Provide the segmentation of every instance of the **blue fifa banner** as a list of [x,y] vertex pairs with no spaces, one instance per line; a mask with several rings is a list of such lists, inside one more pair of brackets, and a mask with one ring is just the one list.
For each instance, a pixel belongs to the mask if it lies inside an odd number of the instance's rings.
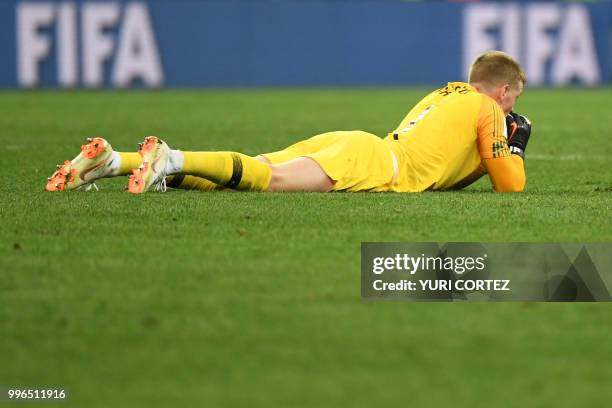
[[612,3],[530,2],[422,2],[358,0],[352,1],[313,0],[257,0],[43,1],[0,1],[0,88],[73,87],[99,88],[152,87],[299,86],[322,85],[432,85],[466,78],[468,64],[484,50],[501,49],[516,57],[523,64],[531,86],[602,85],[612,81],[611,56]]

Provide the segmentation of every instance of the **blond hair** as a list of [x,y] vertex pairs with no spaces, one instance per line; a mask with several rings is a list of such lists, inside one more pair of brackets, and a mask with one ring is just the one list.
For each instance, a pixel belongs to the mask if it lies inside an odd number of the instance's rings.
[[521,89],[519,84],[526,85],[526,78],[524,72],[518,63],[512,57],[505,53],[500,51],[488,51],[478,56],[471,65],[469,72],[469,83],[485,83],[497,86],[504,84],[508,84],[515,89]]

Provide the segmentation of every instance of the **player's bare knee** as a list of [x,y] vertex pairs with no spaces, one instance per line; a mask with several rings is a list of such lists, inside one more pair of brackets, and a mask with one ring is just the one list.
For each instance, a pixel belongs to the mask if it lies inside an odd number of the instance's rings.
[[290,164],[271,165],[272,172],[271,176],[271,180],[269,185],[267,191],[272,192],[295,192],[299,191],[318,192],[323,192],[330,191],[333,186],[333,182],[322,170],[319,174],[313,171],[305,171],[305,169],[294,162]]
[[283,191],[282,186],[283,186],[284,176],[282,170],[277,167],[279,166],[271,165],[271,179],[268,187],[266,191],[270,192],[274,192]]
[[333,188],[334,182],[326,173],[322,172],[316,180],[313,180],[313,190],[310,191],[323,192],[328,192],[332,190]]

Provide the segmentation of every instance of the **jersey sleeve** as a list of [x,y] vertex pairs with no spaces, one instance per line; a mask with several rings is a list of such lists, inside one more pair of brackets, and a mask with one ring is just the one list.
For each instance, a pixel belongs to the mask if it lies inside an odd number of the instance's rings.
[[524,169],[523,160],[519,155],[512,155],[508,157],[504,157],[488,159],[483,160],[484,165],[489,175],[491,183],[495,192],[522,192],[526,183],[526,178]]
[[511,154],[508,147],[507,140],[507,135],[505,121],[505,117],[501,108],[493,99],[484,96],[479,113],[477,123],[477,140],[479,152],[482,159],[487,159],[501,157],[507,157]]
[[507,142],[507,133],[505,121],[505,116],[499,105],[492,99],[484,96],[477,122],[477,140],[478,148],[481,158],[486,169],[489,174],[494,191],[499,192],[514,192],[523,191],[526,180],[523,161],[519,156],[511,154]]

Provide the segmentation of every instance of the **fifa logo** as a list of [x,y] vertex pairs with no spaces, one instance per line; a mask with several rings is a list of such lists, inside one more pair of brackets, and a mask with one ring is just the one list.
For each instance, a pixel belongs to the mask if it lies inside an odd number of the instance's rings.
[[117,3],[113,2],[72,3],[68,2],[21,2],[16,9],[17,66],[18,84],[23,87],[35,87],[41,82],[41,65],[55,62],[57,82],[62,87],[72,87],[81,84],[87,87],[99,87],[104,85],[107,79],[113,87],[128,87],[136,80],[148,87],[160,87],[163,82],[163,73],[161,61],[147,5],[142,2]]
[[468,68],[470,63],[478,54],[491,49],[498,49],[504,51],[518,59],[525,68],[528,80],[531,85],[541,85],[547,82],[561,86],[577,82],[586,85],[598,85],[601,81],[601,75],[588,7],[579,4],[563,5],[552,3],[538,3],[526,5],[496,3],[470,4],[464,9],[463,20],[463,48],[464,66]]

